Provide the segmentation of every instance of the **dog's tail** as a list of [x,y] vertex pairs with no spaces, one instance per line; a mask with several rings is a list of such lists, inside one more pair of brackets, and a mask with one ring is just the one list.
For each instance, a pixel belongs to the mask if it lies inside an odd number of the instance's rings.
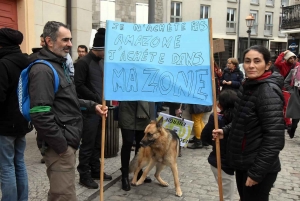
[[138,154],[134,155],[136,156],[131,160],[129,167],[129,173],[131,173],[135,171],[138,166]]

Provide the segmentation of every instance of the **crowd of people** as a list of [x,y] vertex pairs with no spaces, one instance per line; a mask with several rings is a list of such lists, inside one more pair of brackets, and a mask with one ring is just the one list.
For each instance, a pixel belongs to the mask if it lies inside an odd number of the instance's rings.
[[[50,187],[47,200],[76,200],[75,177],[76,152],[79,148],[79,163],[77,167],[80,176],[79,183],[87,188],[98,189],[98,184],[93,180],[100,179],[100,162],[102,118],[107,118],[108,106],[102,106],[105,39],[105,28],[98,29],[93,42],[93,47],[89,50],[84,44],[77,47],[78,58],[73,62],[70,55],[72,34],[68,27],[60,22],[50,21],[45,24],[41,38],[41,48],[33,48],[33,53],[29,55],[22,53],[19,45],[23,42],[23,34],[19,31],[8,28],[0,29],[0,133],[0,176],[2,196],[3,201],[28,200],[28,181],[24,156],[26,144],[25,134],[35,129],[37,143],[42,155],[42,161],[46,166]],[[212,145],[213,149],[207,160],[217,181],[216,148],[213,139],[220,138],[222,158],[222,173],[224,196],[225,200],[233,200],[234,190],[234,176],[241,201],[266,200],[280,170],[279,152],[284,148],[284,134],[286,128],[290,138],[293,138],[300,118],[299,112],[300,108],[300,74],[298,58],[294,53],[288,50],[280,54],[273,64],[269,50],[262,46],[252,46],[245,51],[242,58],[245,76],[239,68],[239,61],[235,58],[228,58],[226,67],[222,70],[215,62],[214,67],[219,113],[211,115],[207,124],[202,121],[204,113],[211,112],[212,106],[193,104],[188,105],[194,124],[194,135],[188,148],[199,149],[206,145]],[[145,127],[157,116],[157,112],[164,110],[161,103],[156,103],[156,111],[152,110],[151,103],[146,101],[120,101],[118,109],[118,119],[122,137],[121,157],[122,189],[126,191],[132,190],[129,180],[129,166],[131,149],[135,141],[135,155],[138,151]],[[16,91],[21,71],[36,60],[45,60],[51,63],[59,76],[59,88],[55,93],[53,83],[55,73],[44,63],[37,63],[32,66],[29,75],[30,114],[31,122],[26,121],[19,110],[19,104]],[[180,103],[167,103],[170,115],[180,117],[185,106]],[[219,129],[214,129],[214,115],[218,115]],[[103,180],[112,180],[111,176],[104,173]],[[151,178],[147,177],[145,182],[152,182]],[[142,170],[137,177],[142,175]]]

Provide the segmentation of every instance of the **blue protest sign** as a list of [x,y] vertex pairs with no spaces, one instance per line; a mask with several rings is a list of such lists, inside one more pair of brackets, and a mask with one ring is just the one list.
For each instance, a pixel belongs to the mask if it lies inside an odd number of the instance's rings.
[[212,83],[210,65],[210,55],[209,24],[207,19],[188,22],[174,23],[148,24],[138,24],[110,21],[106,22],[105,56],[104,69],[104,98],[107,100],[131,101],[140,100],[157,102],[162,101],[209,105],[213,105],[212,90]]

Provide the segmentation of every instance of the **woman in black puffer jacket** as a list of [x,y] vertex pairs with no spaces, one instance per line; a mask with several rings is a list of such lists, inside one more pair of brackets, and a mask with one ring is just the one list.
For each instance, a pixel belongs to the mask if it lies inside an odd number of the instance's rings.
[[221,139],[228,134],[227,153],[228,161],[232,168],[236,169],[236,182],[241,201],[251,201],[255,200],[264,201],[268,201],[269,193],[278,173],[281,169],[279,158],[279,152],[284,148],[284,118],[282,113],[284,100],[281,90],[283,83],[283,79],[281,75],[276,72],[272,73],[269,69],[271,65],[270,58],[270,53],[264,46],[252,46],[244,52],[244,67],[248,77],[240,89],[238,93],[239,100],[235,103],[234,116],[232,123],[222,128],[213,131],[214,139],[218,134]]

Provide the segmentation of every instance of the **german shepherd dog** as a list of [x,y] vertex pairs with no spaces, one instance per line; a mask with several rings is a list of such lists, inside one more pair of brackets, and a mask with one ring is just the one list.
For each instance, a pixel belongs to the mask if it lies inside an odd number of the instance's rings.
[[[179,150],[179,138],[176,132],[162,127],[163,118],[157,121],[151,121],[149,125],[146,127],[144,132],[145,134],[141,142],[141,146],[138,153],[130,163],[129,172],[135,172],[131,183],[136,186],[141,185],[144,181],[147,175],[155,165],[156,167],[156,171],[154,175],[155,177],[161,185],[167,187],[169,184],[160,177],[160,173],[166,165],[171,168],[173,174],[176,191],[176,196],[182,197],[182,192],[180,186],[178,175],[177,163],[177,159]],[[145,167],[146,167],[142,175],[137,182],[137,176],[140,170]]]

